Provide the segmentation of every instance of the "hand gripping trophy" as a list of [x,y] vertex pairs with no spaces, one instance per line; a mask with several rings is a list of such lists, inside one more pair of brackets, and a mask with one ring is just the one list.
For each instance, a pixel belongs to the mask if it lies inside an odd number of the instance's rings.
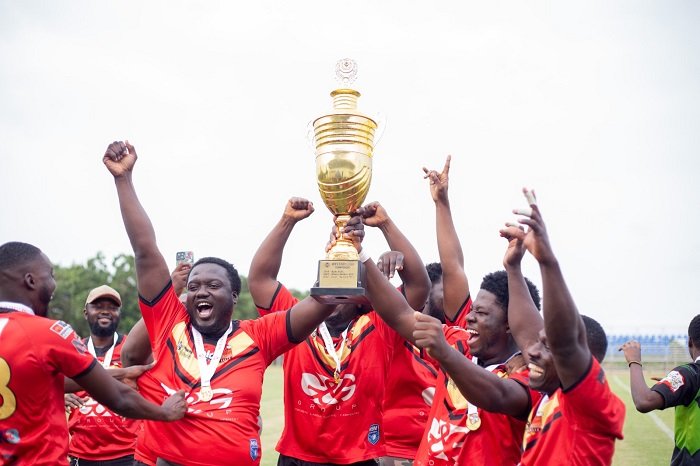
[[[352,59],[343,59],[336,64],[336,76],[344,87],[332,91],[333,110],[313,121],[317,179],[320,195],[325,204],[334,215],[337,228],[341,231],[350,218],[350,213],[361,207],[369,190],[372,172],[372,156],[377,122],[357,110],[357,103],[361,93],[348,87],[356,79],[357,65]],[[325,260],[319,261],[317,285],[309,293],[319,302],[336,304],[349,303],[368,303],[363,286],[363,268],[352,242],[341,237],[328,252]]]

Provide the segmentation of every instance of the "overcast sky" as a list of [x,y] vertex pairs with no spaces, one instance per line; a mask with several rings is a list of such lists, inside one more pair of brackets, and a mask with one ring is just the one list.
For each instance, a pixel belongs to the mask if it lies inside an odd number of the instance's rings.
[[[120,218],[114,184],[100,160],[109,141],[129,138],[140,154],[134,176],[138,193],[155,226],[161,250],[172,265],[177,250],[193,250],[196,258],[214,254],[232,261],[244,275],[259,244],[279,218],[287,198],[299,195],[313,200],[317,211],[294,230],[285,253],[280,279],[290,287],[310,288],[332,221],[316,189],[314,154],[305,140],[307,122],[330,110],[336,60],[349,56],[359,63],[360,107],[368,113],[387,115],[387,128],[375,151],[372,186],[367,200],[379,200],[429,263],[438,260],[433,204],[420,167],[442,168],[446,154],[453,154],[450,197],[472,287],[476,290],[483,275],[500,267],[506,243],[497,234],[513,208],[526,205],[519,188],[534,186],[558,257],[580,311],[600,320],[608,332],[686,332],[689,320],[697,314],[700,271],[699,213],[700,81],[700,3],[694,1],[478,2],[351,1],[256,2],[93,2],[0,2],[0,242],[19,240],[39,245],[56,264],[71,265],[103,251],[108,257],[131,250]],[[369,231],[366,246],[376,259],[386,247],[379,231]],[[536,261],[527,256],[526,273],[541,285]]]

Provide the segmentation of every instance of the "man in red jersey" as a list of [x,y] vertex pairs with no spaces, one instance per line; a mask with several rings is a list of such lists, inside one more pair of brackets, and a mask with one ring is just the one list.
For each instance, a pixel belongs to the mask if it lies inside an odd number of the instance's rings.
[[67,323],[45,318],[51,298],[56,286],[50,261],[39,249],[26,243],[10,242],[0,246],[0,436],[0,464],[16,466],[53,465],[65,464],[68,450],[68,433],[64,410],[64,376],[72,377],[98,401],[120,415],[137,418],[147,418],[165,421],[182,417],[186,408],[184,393],[177,393],[159,406],[146,401],[136,391],[112,378],[87,350],[84,344]]
[[546,229],[533,192],[523,189],[530,208],[513,210],[515,214],[523,215],[518,222],[529,227],[527,231],[511,225],[500,231],[508,239],[520,241],[539,263],[543,281],[544,320],[520,309],[514,309],[508,314],[510,328],[519,346],[524,349],[530,372],[530,386],[544,394],[543,399],[532,408],[525,434],[521,465],[611,465],[615,439],[622,439],[625,408],[623,403],[610,389],[600,364],[605,355],[607,340],[602,327],[594,320],[580,315],[569,292],[557,260],[550,245]]
[[[414,356],[404,345],[404,340],[369,309],[350,304],[337,306],[336,310],[305,342],[286,354],[284,360],[285,427],[277,447],[280,454],[278,465],[376,464],[375,459],[384,455],[383,396],[389,367],[397,366],[396,352],[405,352],[407,357],[400,360],[410,363]],[[285,245],[296,223],[310,215],[314,209],[312,203],[303,198],[291,198],[287,204],[282,217],[260,246],[252,261],[248,281],[251,294],[261,314],[265,315],[292,306],[297,300],[277,279]],[[418,308],[423,308],[429,289],[429,281],[424,267],[416,251],[378,203],[371,203],[363,210],[365,225],[378,227],[383,233],[391,248],[403,254],[403,262],[398,268],[406,298]],[[387,256],[379,273],[383,278],[394,273],[391,263],[397,256]],[[359,217],[353,217],[349,223],[360,221]]]
[[[70,436],[69,453],[72,466],[132,466],[136,437],[141,426],[140,421],[123,418],[88,396],[83,399],[80,407],[72,410],[68,419]],[[121,350],[126,340],[126,336],[116,332],[120,321],[121,295],[106,284],[89,291],[85,304],[84,315],[89,325],[91,336],[82,340],[91,355],[106,369],[113,367],[121,367],[120,356]],[[85,397],[85,391],[65,396]]]
[[[468,281],[464,268],[464,258],[460,241],[453,223],[448,193],[451,156],[447,156],[443,170],[439,173],[435,170],[424,168],[425,178],[429,179],[431,196],[436,206],[436,232],[442,275],[442,298],[441,302],[445,317],[445,323],[450,326],[467,327],[466,318],[470,311],[472,303]],[[441,301],[433,299],[438,303]]]
[[[459,326],[442,326],[439,320],[425,316],[417,316],[416,339],[418,346],[428,349],[439,372],[429,423],[415,458],[418,465],[490,464],[497,465],[517,464],[520,458],[520,445],[532,396],[527,385],[527,374],[520,372],[524,361],[508,331],[507,316],[509,304],[509,282],[506,272],[495,272],[484,277],[476,300],[471,304],[460,244],[452,222],[448,194],[450,156],[441,173],[424,169],[430,181],[431,193],[436,204],[438,246],[443,264],[444,306],[448,321]],[[521,278],[523,287],[532,308],[540,300],[535,286]]]
[[[263,375],[266,367],[280,355],[304,339],[333,310],[333,306],[321,305],[311,298],[300,302],[287,311],[254,320],[232,321],[232,315],[242,285],[235,267],[222,259],[209,257],[199,259],[193,266],[188,277],[186,305],[182,304],[174,291],[166,263],[157,246],[154,229],[136,194],[132,180],[132,171],[137,158],[134,147],[127,142],[114,142],[108,146],[102,161],[114,178],[125,227],[134,251],[141,309],[156,362],[154,368],[139,379],[139,387],[146,398],[158,399],[178,389],[185,389],[189,394],[190,406],[184,418],[171,424],[145,422],[145,447],[158,457],[158,464],[182,464],[198,466],[215,466],[224,464],[259,465],[261,451],[258,422]],[[206,202],[215,203],[208,192]]]
[[[426,361],[425,353],[406,339],[400,347],[395,349],[393,360],[390,368],[385,391],[383,420],[385,435],[386,456],[381,458],[379,462],[380,466],[402,466],[412,464],[423,435],[433,401],[438,372],[432,364]],[[439,263],[432,263],[425,266],[431,283],[431,287],[425,307],[422,312],[444,322],[445,316],[442,307],[443,298],[442,271]]]

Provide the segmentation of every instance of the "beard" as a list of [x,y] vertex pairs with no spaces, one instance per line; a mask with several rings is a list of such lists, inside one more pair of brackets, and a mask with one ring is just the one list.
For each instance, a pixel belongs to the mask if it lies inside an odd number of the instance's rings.
[[105,326],[101,326],[97,320],[91,323],[90,324],[91,333],[96,336],[101,337],[105,337],[110,336],[114,334],[117,328],[119,323],[119,319],[117,319],[112,321],[109,325]]

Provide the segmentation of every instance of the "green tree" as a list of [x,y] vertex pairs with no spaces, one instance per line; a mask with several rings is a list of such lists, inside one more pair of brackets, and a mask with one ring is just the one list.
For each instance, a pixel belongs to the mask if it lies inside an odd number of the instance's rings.
[[[127,254],[119,254],[108,264],[103,252],[98,252],[95,257],[88,259],[85,264],[73,264],[67,267],[55,265],[54,269],[57,285],[53,300],[50,306],[50,317],[66,321],[82,336],[89,336],[89,329],[83,313],[86,298],[90,290],[100,285],[107,284],[119,292],[122,298],[121,319],[119,331],[126,334],[141,317],[138,301],[134,256]],[[249,291],[247,277],[241,275],[242,287],[234,315],[235,319],[256,319],[258,314]],[[308,291],[289,290],[300,300],[308,296]]]

